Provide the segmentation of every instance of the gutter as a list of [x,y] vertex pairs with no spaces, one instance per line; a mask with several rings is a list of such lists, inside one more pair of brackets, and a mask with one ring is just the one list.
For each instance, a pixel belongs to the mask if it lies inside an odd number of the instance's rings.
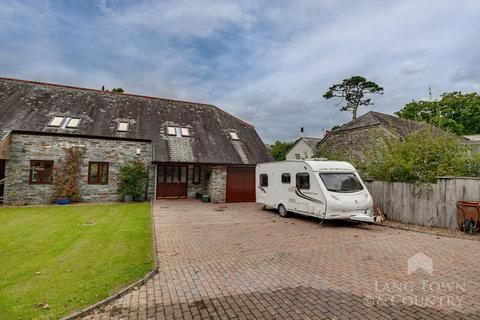
[[152,142],[152,140],[150,139],[134,138],[124,137],[102,136],[95,135],[77,134],[69,133],[51,132],[39,131],[19,130],[12,130],[11,133],[14,134],[41,135],[39,136],[60,136],[76,138],[98,139],[109,140],[131,141],[144,142]]

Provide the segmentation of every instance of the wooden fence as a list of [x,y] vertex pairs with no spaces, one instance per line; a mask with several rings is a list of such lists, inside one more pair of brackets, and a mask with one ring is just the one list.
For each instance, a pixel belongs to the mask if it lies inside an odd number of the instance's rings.
[[380,207],[383,212],[387,214],[389,220],[394,220],[406,223],[430,226],[453,228],[457,228],[456,217],[456,202],[461,200],[468,201],[480,201],[480,178],[448,177],[438,177],[436,183],[432,184],[428,183],[416,184],[396,182],[374,181],[365,181],[366,185],[370,192],[373,198],[375,206]]

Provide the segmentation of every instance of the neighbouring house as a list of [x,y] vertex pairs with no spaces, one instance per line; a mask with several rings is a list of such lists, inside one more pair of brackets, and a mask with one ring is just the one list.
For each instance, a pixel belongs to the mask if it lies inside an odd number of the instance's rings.
[[318,144],[321,140],[321,138],[305,137],[301,137],[297,139],[291,149],[287,152],[286,156],[286,160],[297,160],[311,158],[314,154]]
[[56,164],[64,155],[66,147],[81,147],[85,151],[81,171],[80,191],[83,201],[115,201],[121,198],[118,192],[118,175],[120,167],[134,160],[142,161],[148,169],[148,181],[145,192],[146,198],[192,198],[208,194],[213,202],[232,202],[255,201],[255,164],[273,160],[254,127],[213,105],[142,96],[5,78],[0,78],[0,180],[6,179],[0,190],[0,196],[5,204],[30,204],[49,203],[52,198],[52,173]]
[[318,145],[321,149],[325,149],[330,153],[339,153],[348,154],[354,157],[358,157],[362,158],[364,152],[370,152],[371,148],[379,145],[388,138],[397,138],[402,139],[412,132],[429,127],[426,123],[414,121],[378,112],[370,111],[335,130],[328,132]]

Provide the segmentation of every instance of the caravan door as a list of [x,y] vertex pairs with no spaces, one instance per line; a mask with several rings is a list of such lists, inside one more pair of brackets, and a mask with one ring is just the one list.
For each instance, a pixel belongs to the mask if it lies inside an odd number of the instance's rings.
[[300,212],[312,215],[322,215],[325,210],[325,202],[323,198],[322,194],[318,188],[313,188],[312,183],[311,183],[314,178],[307,172],[300,172],[296,174],[296,184],[295,188],[296,200],[296,210]]

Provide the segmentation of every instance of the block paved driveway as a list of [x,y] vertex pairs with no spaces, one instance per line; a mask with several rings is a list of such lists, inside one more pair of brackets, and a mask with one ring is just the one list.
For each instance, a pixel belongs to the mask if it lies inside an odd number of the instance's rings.
[[[86,318],[93,319],[360,319],[480,319],[480,242],[448,238],[363,224],[335,223],[320,225],[313,219],[296,217],[284,219],[272,211],[265,211],[255,204],[205,204],[194,201],[172,201],[156,201],[154,210],[159,264],[159,274],[142,286]],[[407,260],[420,251],[433,260],[433,274],[419,270],[408,276]],[[419,262],[428,264],[428,260],[417,255]]]

